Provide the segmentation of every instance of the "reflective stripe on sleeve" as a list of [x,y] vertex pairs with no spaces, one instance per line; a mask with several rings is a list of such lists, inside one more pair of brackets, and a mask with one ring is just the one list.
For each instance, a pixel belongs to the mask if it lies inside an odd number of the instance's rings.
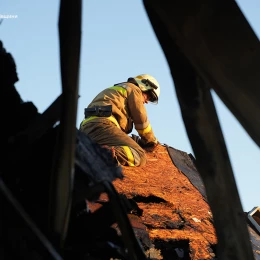
[[146,123],[139,124],[135,124],[135,128],[137,129],[141,129],[142,130],[148,127],[150,123],[149,121],[144,122]]
[[135,162],[133,154],[131,150],[128,146],[121,146],[124,150],[124,151],[126,154],[128,159],[127,161],[129,166],[135,166],[134,162]]
[[113,86],[108,89],[113,89],[120,92],[124,97],[127,97],[127,91],[124,87],[120,86]]
[[149,124],[146,128],[142,129],[136,129],[138,133],[138,134],[143,135],[150,132],[152,129],[151,125]]

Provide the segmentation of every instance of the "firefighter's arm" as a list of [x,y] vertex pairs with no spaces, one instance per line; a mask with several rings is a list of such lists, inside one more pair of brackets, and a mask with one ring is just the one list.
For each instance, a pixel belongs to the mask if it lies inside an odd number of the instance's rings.
[[150,123],[148,119],[146,110],[144,104],[143,105],[142,93],[140,89],[137,88],[132,90],[128,97],[128,107],[135,126],[135,128],[141,138],[139,143],[141,147],[157,145],[158,141],[154,134]]

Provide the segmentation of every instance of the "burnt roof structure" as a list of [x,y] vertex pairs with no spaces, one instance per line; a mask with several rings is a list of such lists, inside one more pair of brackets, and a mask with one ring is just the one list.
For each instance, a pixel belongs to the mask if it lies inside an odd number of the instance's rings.
[[[3,157],[1,162],[0,185],[1,212],[0,217],[0,255],[2,259],[57,259],[147,259],[146,252],[139,242],[133,228],[133,223],[145,229],[145,224],[150,226],[152,216],[157,215],[157,223],[148,234],[150,238],[145,241],[154,245],[153,258],[149,247],[150,259],[169,258],[166,248],[160,248],[162,239],[167,239],[171,236],[177,241],[179,236],[186,242],[170,247],[170,251],[174,248],[175,259],[193,257],[193,259],[213,259],[215,254],[220,259],[250,260],[254,258],[247,225],[234,178],[225,144],[210,91],[213,88],[256,143],[260,145],[259,96],[259,75],[255,72],[259,62],[259,41],[234,1],[230,0],[224,1],[167,1],[143,0],[152,25],[166,56],[173,78],[184,121],[196,158],[196,165],[205,186],[204,196],[194,189],[206,209],[210,207],[214,217],[214,226],[217,237],[217,244],[215,249],[216,238],[213,234],[213,227],[209,217],[202,221],[197,212],[192,220],[185,209],[178,216],[177,201],[172,201],[167,196],[167,191],[171,191],[172,186],[170,182],[166,186],[162,198],[155,193],[148,197],[148,202],[160,201],[148,208],[144,198],[147,194],[136,197],[125,191],[120,195],[113,185],[114,181],[123,177],[122,169],[117,167],[111,162],[109,154],[76,129],[76,111],[78,96],[78,76],[79,70],[81,26],[81,1],[61,0],[59,19],[60,55],[62,86],[62,94],[41,115],[32,102],[23,102],[15,88],[15,84],[18,80],[15,63],[11,56],[0,43],[0,72],[2,100],[0,113],[2,125],[1,132]],[[187,169],[175,156],[173,162],[189,179]],[[187,193],[192,190],[186,178],[185,184],[174,192]],[[207,223],[209,234],[203,238],[199,235],[200,225]],[[182,225],[182,221],[189,224],[184,232],[173,232],[174,228]],[[93,212],[87,202],[98,202],[102,205]],[[143,223],[134,217],[134,221],[126,215],[136,211]],[[191,249],[191,254],[182,253],[180,244]],[[189,226],[194,233],[194,243],[188,238]],[[106,201],[100,201],[100,196],[106,193]],[[168,218],[169,211],[173,211],[173,220]],[[151,214],[152,210],[163,213],[163,215]],[[198,189],[201,185],[198,180],[194,180]],[[135,174],[135,168],[125,170]],[[252,241],[259,242],[257,234]],[[169,179],[177,172],[175,169]],[[117,181],[117,190],[121,189]],[[208,205],[204,200],[206,194]],[[161,204],[167,208],[160,208]],[[254,252],[258,251],[257,245]]]
[[[130,200],[137,204],[136,209],[129,213],[129,217],[136,234],[142,243],[147,253],[153,259],[190,259],[194,260],[205,259],[219,259],[219,254],[216,247],[218,242],[214,225],[214,217],[208,203],[204,185],[195,165],[195,161],[192,155],[176,149],[167,145],[159,145],[153,152],[147,152],[147,165],[143,167],[123,167],[123,173],[125,177],[121,180],[115,180],[113,183],[120,194],[124,194]],[[249,221],[247,227],[249,231],[251,244],[254,255],[254,259],[260,259],[260,237],[257,229],[251,226]],[[244,213],[244,219],[246,222],[247,217]]]

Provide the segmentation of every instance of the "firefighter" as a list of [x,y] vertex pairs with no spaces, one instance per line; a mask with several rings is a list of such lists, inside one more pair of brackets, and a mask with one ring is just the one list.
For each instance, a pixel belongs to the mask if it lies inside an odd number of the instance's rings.
[[[144,104],[151,102],[157,104],[160,92],[160,86],[155,78],[147,74],[142,74],[135,77],[128,78],[127,82],[118,83],[113,86],[106,89],[101,92],[96,96],[85,110],[85,118],[80,125],[80,131],[84,132],[93,140],[100,145],[113,151],[114,156],[121,165],[128,166],[143,166],[146,162],[146,156],[143,148],[148,147],[152,149],[159,143],[154,134],[150,123],[148,119],[146,110]],[[133,131],[133,123],[139,136],[133,135],[132,136],[127,135]]]

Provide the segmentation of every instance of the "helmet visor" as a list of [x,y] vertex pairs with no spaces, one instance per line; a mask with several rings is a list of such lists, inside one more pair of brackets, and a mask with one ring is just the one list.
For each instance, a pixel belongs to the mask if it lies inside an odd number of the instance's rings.
[[157,104],[158,102],[158,98],[156,94],[153,89],[151,89],[146,92],[148,95],[148,101],[152,103]]

